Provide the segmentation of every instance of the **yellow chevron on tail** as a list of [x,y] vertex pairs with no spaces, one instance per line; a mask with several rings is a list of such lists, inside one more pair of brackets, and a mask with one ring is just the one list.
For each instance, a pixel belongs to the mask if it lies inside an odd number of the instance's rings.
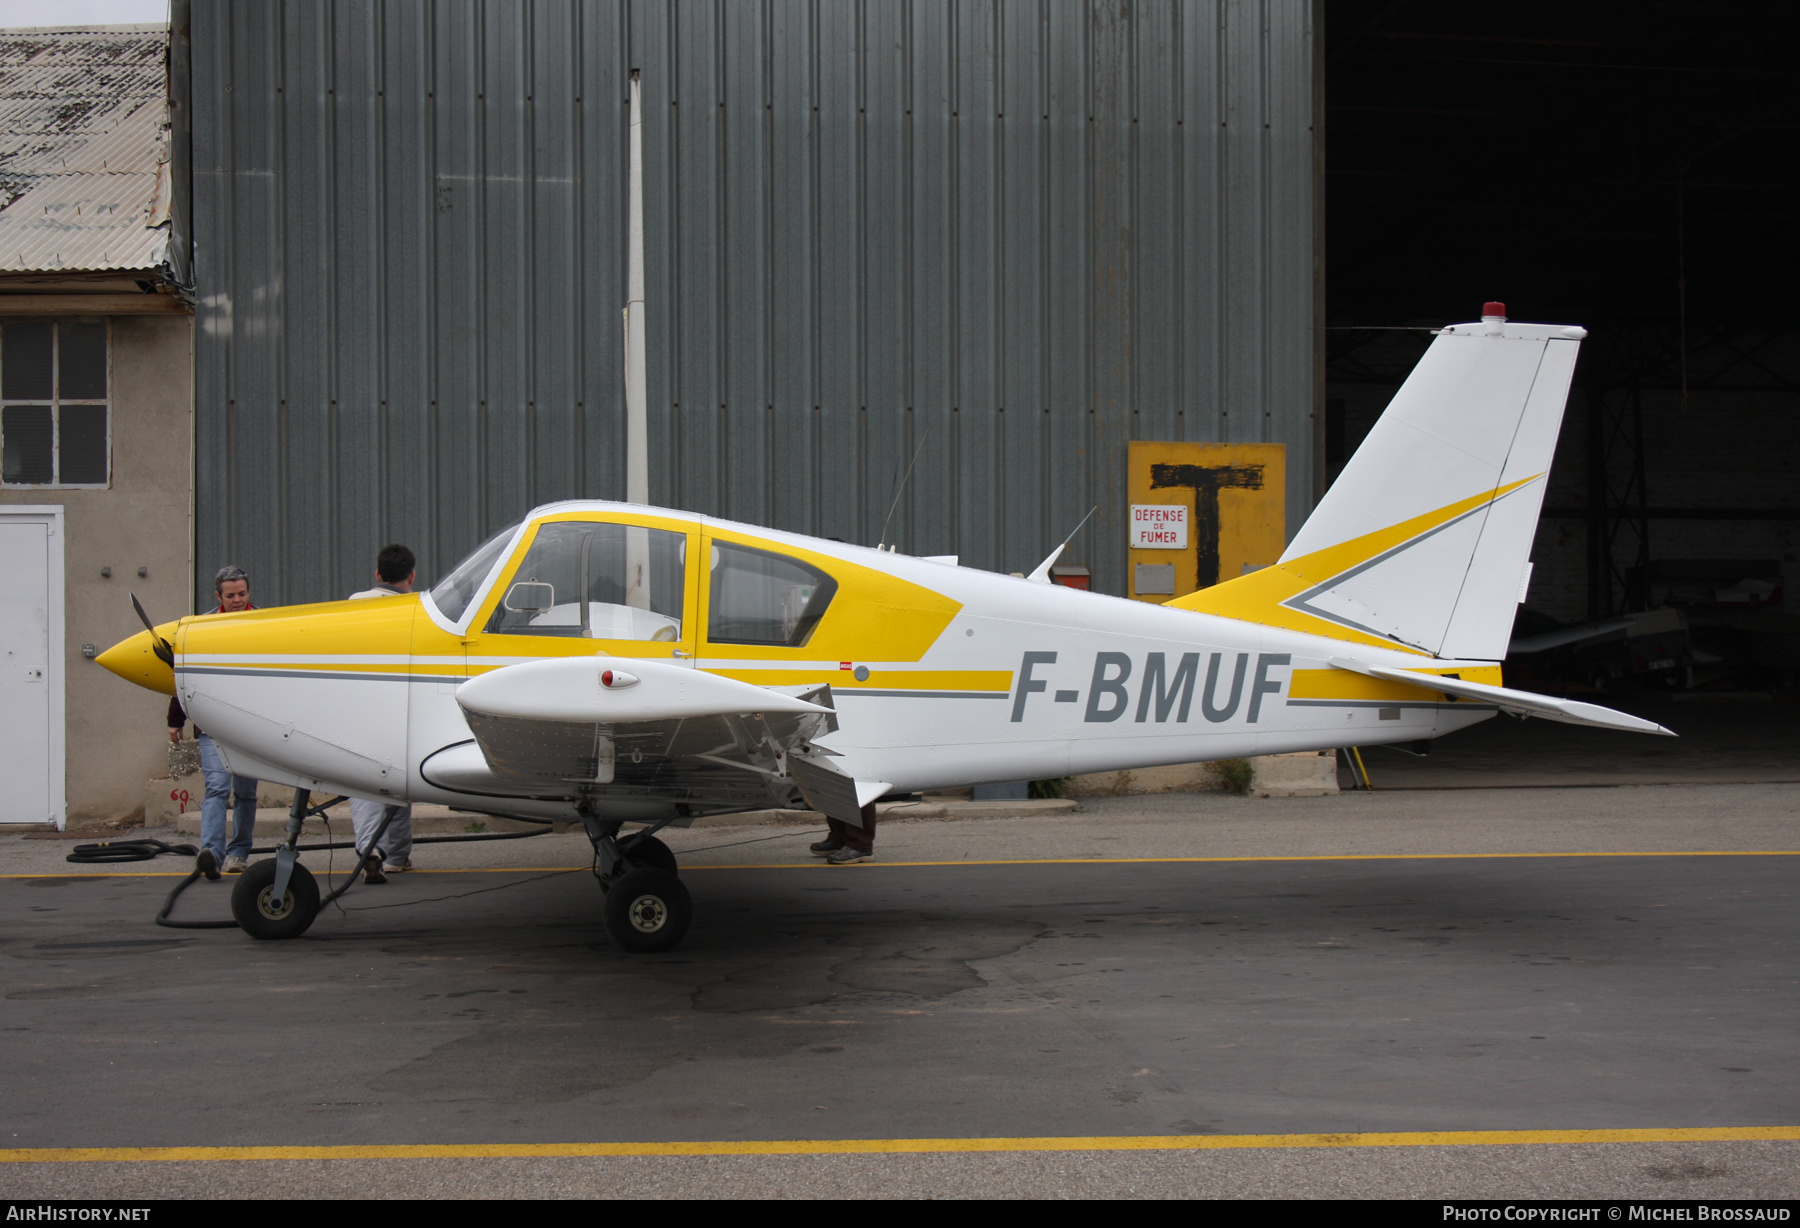
[[1539,473],[1447,505],[1387,527],[1172,600],[1166,605],[1341,640],[1430,656],[1418,648],[1295,608],[1291,603],[1382,558],[1390,556],[1544,476]]

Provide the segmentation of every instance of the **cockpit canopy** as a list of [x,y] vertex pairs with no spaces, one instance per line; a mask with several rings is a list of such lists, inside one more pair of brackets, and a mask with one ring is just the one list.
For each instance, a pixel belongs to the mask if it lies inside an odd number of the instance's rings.
[[[509,545],[522,539],[517,523],[490,537],[428,592],[432,603],[447,622],[461,623],[491,577],[505,575],[505,591],[487,615],[483,633],[618,640],[681,642],[689,619],[702,616],[693,606],[700,594],[689,591],[688,550],[699,535],[630,523],[630,519],[598,514],[527,525],[522,560],[508,572]],[[807,645],[838,590],[837,580],[817,565],[781,551],[720,540],[707,542],[705,633],[710,643],[797,648]]]

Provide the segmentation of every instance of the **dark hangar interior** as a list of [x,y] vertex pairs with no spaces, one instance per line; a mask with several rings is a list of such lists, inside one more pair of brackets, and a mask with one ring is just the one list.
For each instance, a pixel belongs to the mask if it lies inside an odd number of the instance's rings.
[[1534,553],[1535,571],[1518,634],[1670,606],[1684,612],[1699,663],[1687,686],[1793,688],[1800,657],[1795,555],[1800,542],[1800,347],[1796,302],[1795,176],[1800,165],[1800,108],[1796,108],[1796,9],[1779,3],[1633,3],[1444,5],[1415,0],[1336,0],[1325,7],[1326,474],[1342,465],[1430,339],[1429,327],[1473,318],[1481,301],[1504,300],[1510,318],[1588,327]]

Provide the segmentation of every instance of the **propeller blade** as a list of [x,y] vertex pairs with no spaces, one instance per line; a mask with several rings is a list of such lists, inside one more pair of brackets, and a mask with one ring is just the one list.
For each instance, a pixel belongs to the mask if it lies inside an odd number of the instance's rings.
[[173,645],[166,639],[157,634],[155,627],[138,598],[132,592],[130,596],[133,607],[144,626],[151,634],[154,640],[153,653],[163,662],[173,667],[174,663]]

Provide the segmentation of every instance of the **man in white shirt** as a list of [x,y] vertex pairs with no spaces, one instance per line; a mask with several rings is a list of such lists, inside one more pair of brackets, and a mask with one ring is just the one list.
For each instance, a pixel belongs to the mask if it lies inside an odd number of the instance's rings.
[[[384,883],[388,872],[403,872],[411,869],[410,854],[413,840],[410,803],[395,807],[398,811],[382,837],[377,860],[371,861],[365,875],[365,882],[372,884]],[[416,576],[416,557],[410,549],[400,544],[390,544],[379,552],[375,587],[349,595],[351,600],[387,598],[412,592]],[[358,854],[366,851],[381,823],[388,802],[366,799],[351,799],[352,823]]]

